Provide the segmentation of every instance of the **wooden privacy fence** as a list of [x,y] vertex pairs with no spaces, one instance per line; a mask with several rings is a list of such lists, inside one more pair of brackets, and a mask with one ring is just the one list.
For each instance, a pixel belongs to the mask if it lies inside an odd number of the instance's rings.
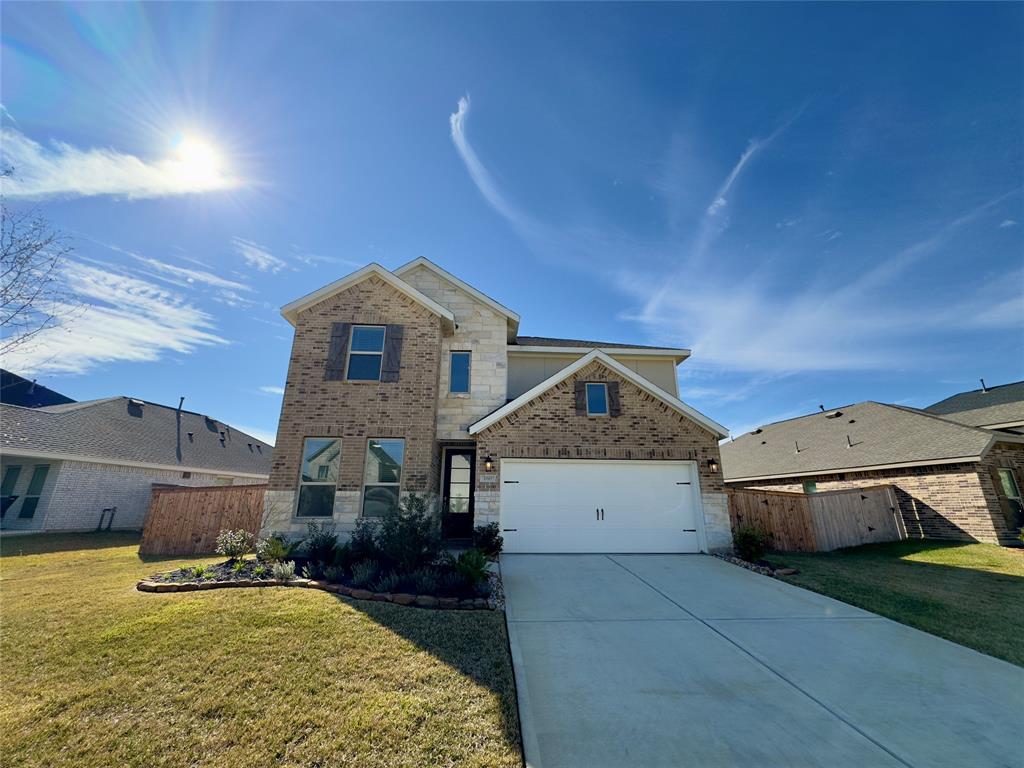
[[223,529],[245,529],[257,535],[261,524],[266,484],[250,485],[195,487],[154,487],[139,549],[140,555],[181,555],[210,553],[214,552],[216,536]]
[[744,489],[729,490],[729,507],[731,523],[734,531],[741,526],[759,527],[770,535],[772,548],[785,551],[829,551],[843,547],[902,539],[906,535],[893,486],[882,485],[856,489],[806,494]]

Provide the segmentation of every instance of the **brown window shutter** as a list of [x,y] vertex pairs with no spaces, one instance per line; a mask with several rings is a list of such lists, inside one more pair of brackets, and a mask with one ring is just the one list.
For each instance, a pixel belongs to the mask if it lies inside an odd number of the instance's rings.
[[576,415],[585,416],[587,412],[586,401],[586,382],[582,381],[575,381],[575,409]]
[[619,381],[608,381],[607,388],[609,411],[610,417],[616,417],[621,415],[621,405],[619,385]]
[[404,326],[390,323],[386,328],[385,340],[380,381],[385,382],[398,382],[399,374],[401,363],[401,356],[404,334]]
[[335,322],[332,326],[328,355],[325,365],[325,380],[343,380],[346,355],[351,331],[351,323]]

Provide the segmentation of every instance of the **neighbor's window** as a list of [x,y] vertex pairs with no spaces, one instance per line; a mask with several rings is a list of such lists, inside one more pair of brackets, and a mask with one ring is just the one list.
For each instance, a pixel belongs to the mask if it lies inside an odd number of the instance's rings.
[[364,491],[362,513],[363,517],[380,517],[398,508],[402,469],[404,458],[404,439],[369,439],[367,446],[364,479]]
[[351,330],[350,346],[348,358],[347,379],[363,381],[380,381],[386,326],[353,326]]
[[304,442],[300,477],[298,502],[295,515],[299,517],[329,517],[333,516],[334,497],[340,469],[341,440],[333,438],[306,438]]
[[471,353],[467,351],[452,351],[450,361],[450,393],[470,393],[470,379]]
[[603,383],[586,383],[587,416],[593,416],[608,415],[609,411],[608,406],[607,385]]
[[7,466],[4,472],[2,482],[2,486],[0,486],[0,496],[8,496],[12,495],[16,486],[20,474],[21,466]]
[[36,465],[35,467],[23,500],[19,514],[19,518],[31,518],[34,516],[45,481],[48,474],[49,465]]
[[817,493],[817,486],[815,481],[808,480],[803,482],[803,490],[805,494],[812,494]]
[[999,479],[1002,486],[1003,494],[1008,500],[1016,515],[1021,515],[1024,511],[1024,501],[1014,473],[1011,469],[1005,468],[998,468]]

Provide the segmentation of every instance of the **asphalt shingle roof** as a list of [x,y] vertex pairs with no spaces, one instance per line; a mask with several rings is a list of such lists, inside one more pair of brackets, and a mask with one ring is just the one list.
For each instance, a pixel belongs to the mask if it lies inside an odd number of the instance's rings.
[[914,409],[868,401],[768,425],[723,444],[721,450],[723,472],[726,480],[754,477],[802,475],[852,470],[861,467],[933,461],[980,456],[993,436],[993,432],[968,426]]
[[980,389],[957,394],[923,409],[930,413],[943,416],[954,421],[973,426],[1014,423],[1024,421],[1024,381],[986,388],[985,392]]
[[124,397],[115,397],[97,400],[31,409],[0,404],[0,445],[5,449],[72,455],[86,460],[90,458],[253,474],[269,474],[273,447],[221,422],[196,413]]
[[616,343],[599,341],[533,336],[517,336],[513,344],[517,346],[540,346],[563,347],[610,348],[649,349],[676,349],[672,348],[634,344]]

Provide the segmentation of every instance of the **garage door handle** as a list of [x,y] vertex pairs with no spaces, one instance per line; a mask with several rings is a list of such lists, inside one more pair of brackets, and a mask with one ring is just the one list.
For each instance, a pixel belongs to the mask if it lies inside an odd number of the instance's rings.
[[692,483],[688,481],[685,482],[676,482],[676,485],[689,485]]
[[683,532],[696,532],[696,529],[683,529]]
[[505,528],[501,530],[504,532],[517,532],[517,529],[513,528]]
[[504,481],[502,481],[506,484],[518,484],[519,482],[520,481],[506,480]]

